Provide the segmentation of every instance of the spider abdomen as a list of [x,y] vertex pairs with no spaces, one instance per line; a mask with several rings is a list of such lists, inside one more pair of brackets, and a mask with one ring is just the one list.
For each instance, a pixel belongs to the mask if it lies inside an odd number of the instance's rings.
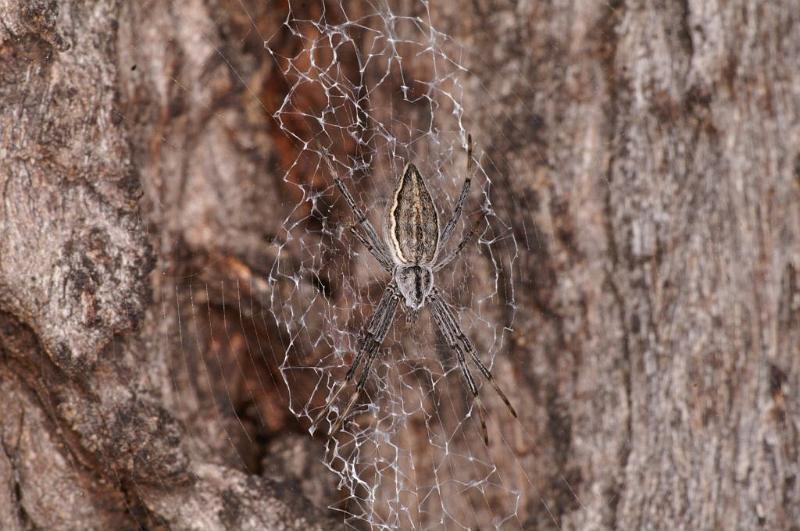
[[389,236],[388,241],[396,261],[403,264],[432,264],[436,256],[439,238],[438,216],[432,199],[422,176],[414,165],[409,163],[404,170],[394,194],[394,201],[389,210]]
[[418,310],[424,305],[426,297],[430,294],[433,286],[433,276],[431,268],[424,266],[413,265],[409,266],[399,266],[395,269],[394,276],[398,287],[405,300],[406,305],[414,311]]

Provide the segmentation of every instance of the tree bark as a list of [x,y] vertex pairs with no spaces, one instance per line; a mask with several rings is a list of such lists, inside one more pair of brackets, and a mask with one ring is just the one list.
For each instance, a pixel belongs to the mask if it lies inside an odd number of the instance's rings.
[[[514,442],[514,457],[497,458],[498,469],[526,471],[515,526],[533,529],[799,529],[800,365],[800,36],[800,2],[509,2],[478,1],[431,5],[433,24],[459,45],[468,74],[463,97],[466,125],[483,149],[493,210],[511,225],[517,261],[500,267],[500,299],[517,312],[491,316],[514,330],[492,369],[520,411],[520,422],[492,415]],[[296,43],[283,24],[288,6],[260,1],[76,2],[0,0],[0,529],[331,529],[343,527],[341,516],[325,508],[337,502],[336,484],[320,462],[325,442],[291,414],[277,357],[253,359],[251,345],[282,355],[287,332],[263,316],[267,299],[306,300],[318,291],[340,293],[341,276],[306,278],[294,289],[266,282],[288,207],[303,200],[283,177],[300,153],[271,117],[290,88],[262,42],[290,50]],[[298,18],[319,16],[319,2],[292,5]],[[301,261],[301,250],[287,241],[279,259]],[[392,10],[420,15],[416,2],[397,2]],[[393,95],[375,93],[374,109],[387,108]],[[492,257],[476,256],[475,271],[489,270]],[[299,343],[300,354],[314,360],[316,346]],[[412,442],[426,444],[427,434],[410,427]],[[409,64],[408,73],[422,80],[431,73]],[[317,330],[325,324],[308,314],[305,325]],[[353,263],[354,275],[368,276],[372,270]],[[321,191],[332,184],[329,175],[315,184]],[[305,96],[310,108],[319,104],[311,90]]]

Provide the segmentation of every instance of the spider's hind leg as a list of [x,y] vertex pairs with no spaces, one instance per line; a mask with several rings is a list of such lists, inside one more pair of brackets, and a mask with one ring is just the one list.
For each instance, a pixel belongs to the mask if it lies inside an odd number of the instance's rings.
[[384,339],[388,332],[394,319],[396,309],[400,296],[393,282],[390,282],[385,289],[373,315],[363,329],[357,344],[357,353],[343,381],[322,409],[313,422],[311,428],[312,434],[316,429],[317,425],[341,392],[353,378],[362,360],[366,360],[355,391],[351,396],[346,407],[333,425],[330,434],[335,433],[344,421],[357,400],[365,385],[370,368]]
[[331,429],[332,434],[337,432],[342,424],[349,414],[355,403],[366,385],[366,382],[369,370],[376,355],[379,345],[374,345],[374,348],[370,351],[355,390],[351,396],[345,408],[334,424]]
[[477,407],[484,432],[485,438],[488,442],[485,432],[485,423],[482,416],[482,403],[478,396],[478,389],[466,364],[465,354],[469,353],[470,359],[474,362],[481,373],[492,385],[506,405],[513,416],[518,419],[517,413],[504,393],[494,379],[490,371],[480,360],[474,347],[469,339],[462,331],[452,311],[434,287],[430,300],[432,304],[431,309],[431,316],[450,347],[456,352],[458,362]]
[[509,400],[498,384],[489,370],[482,362],[473,347],[470,351],[470,355],[473,361],[476,365],[483,376],[493,387],[505,404],[511,413],[515,418],[519,418],[515,409],[511,404]]
[[317,426],[341,392],[346,386],[350,379],[346,379],[340,383],[338,388],[328,400],[317,415],[313,421],[310,428],[310,432],[313,434],[316,430]]
[[[326,413],[328,412],[330,407],[336,400],[340,394],[352,379],[355,373],[366,353],[364,348],[366,341],[366,330],[359,340],[356,351],[357,353],[350,366],[343,381],[339,385],[338,389],[332,394],[313,421],[311,427],[311,433],[315,432],[318,424]],[[350,402],[354,402],[353,397]],[[348,410],[353,406],[351,405]],[[354,395],[357,397],[357,393]]]
[[337,419],[331,429],[331,435],[339,431],[339,429],[351,410],[359,396],[361,391],[359,387],[352,395],[341,415]]
[[364,336],[359,340],[358,345],[357,354],[348,370],[344,380],[340,383],[338,388],[331,396],[313,422],[311,428],[312,434],[316,429],[317,425],[333,404],[344,389],[353,378],[362,360],[366,356],[366,362],[355,391],[351,396],[345,408],[333,424],[330,433],[336,433],[354,405],[366,382],[366,377],[368,373],[376,352],[380,344],[376,345],[374,339],[370,344],[370,339],[368,336],[368,331],[364,331]]
[[458,363],[461,369],[470,391],[473,396],[473,402],[477,410],[484,442],[487,447],[489,444],[489,440],[484,413],[484,408],[479,396],[479,392],[477,387],[467,365],[462,351],[458,348],[457,355]]

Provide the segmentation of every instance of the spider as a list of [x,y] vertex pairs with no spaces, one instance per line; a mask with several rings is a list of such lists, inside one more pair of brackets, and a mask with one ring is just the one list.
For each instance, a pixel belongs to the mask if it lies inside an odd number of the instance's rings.
[[[448,265],[456,258],[473,236],[475,227],[468,231],[455,249],[448,253],[443,252],[460,218],[469,191],[474,167],[471,135],[467,136],[467,174],[451,218],[440,233],[438,214],[422,175],[413,163],[408,163],[403,171],[393,195],[393,202],[388,211],[386,242],[380,239],[374,227],[340,178],[334,177],[335,183],[355,216],[355,223],[349,229],[391,276],[373,315],[362,329],[357,344],[356,355],[342,383],[325,405],[312,424],[312,431],[342,390],[353,378],[363,360],[364,366],[355,389],[342,413],[332,427],[331,434],[336,433],[365,387],[369,370],[394,319],[398,304],[402,300],[413,317],[427,304],[434,322],[450,348],[455,351],[460,369],[478,410],[484,442],[488,447],[488,435],[478,389],[467,364],[468,356],[486,380],[490,382],[515,418],[517,413],[487,367],[482,363],[472,342],[463,332],[453,311],[435,286],[433,275]],[[327,159],[331,172],[335,175],[332,163]]]

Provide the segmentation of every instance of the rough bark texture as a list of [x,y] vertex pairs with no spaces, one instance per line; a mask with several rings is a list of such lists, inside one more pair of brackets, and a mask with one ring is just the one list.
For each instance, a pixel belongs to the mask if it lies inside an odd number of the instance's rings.
[[[466,49],[463,62],[471,71],[463,101],[469,126],[491,160],[493,209],[512,224],[521,254],[512,275],[518,305],[512,343],[496,366],[497,377],[521,408],[521,428],[512,426],[518,463],[533,481],[522,495],[519,515],[525,528],[602,529],[799,529],[800,397],[800,3],[796,1],[572,2],[476,2],[433,5],[434,22]],[[309,437],[286,409],[286,393],[272,359],[252,359],[250,344],[282,352],[283,333],[264,319],[226,320],[225,305],[235,300],[255,315],[265,298],[285,295],[261,279],[286,212],[276,205],[298,203],[297,190],[281,179],[297,152],[269,118],[287,91],[258,34],[279,35],[286,12],[281,4],[216,0],[169,2],[0,0],[0,529],[92,529],[331,529],[342,525],[326,508],[337,496],[319,460],[323,442]],[[310,279],[299,290],[317,290]]]

